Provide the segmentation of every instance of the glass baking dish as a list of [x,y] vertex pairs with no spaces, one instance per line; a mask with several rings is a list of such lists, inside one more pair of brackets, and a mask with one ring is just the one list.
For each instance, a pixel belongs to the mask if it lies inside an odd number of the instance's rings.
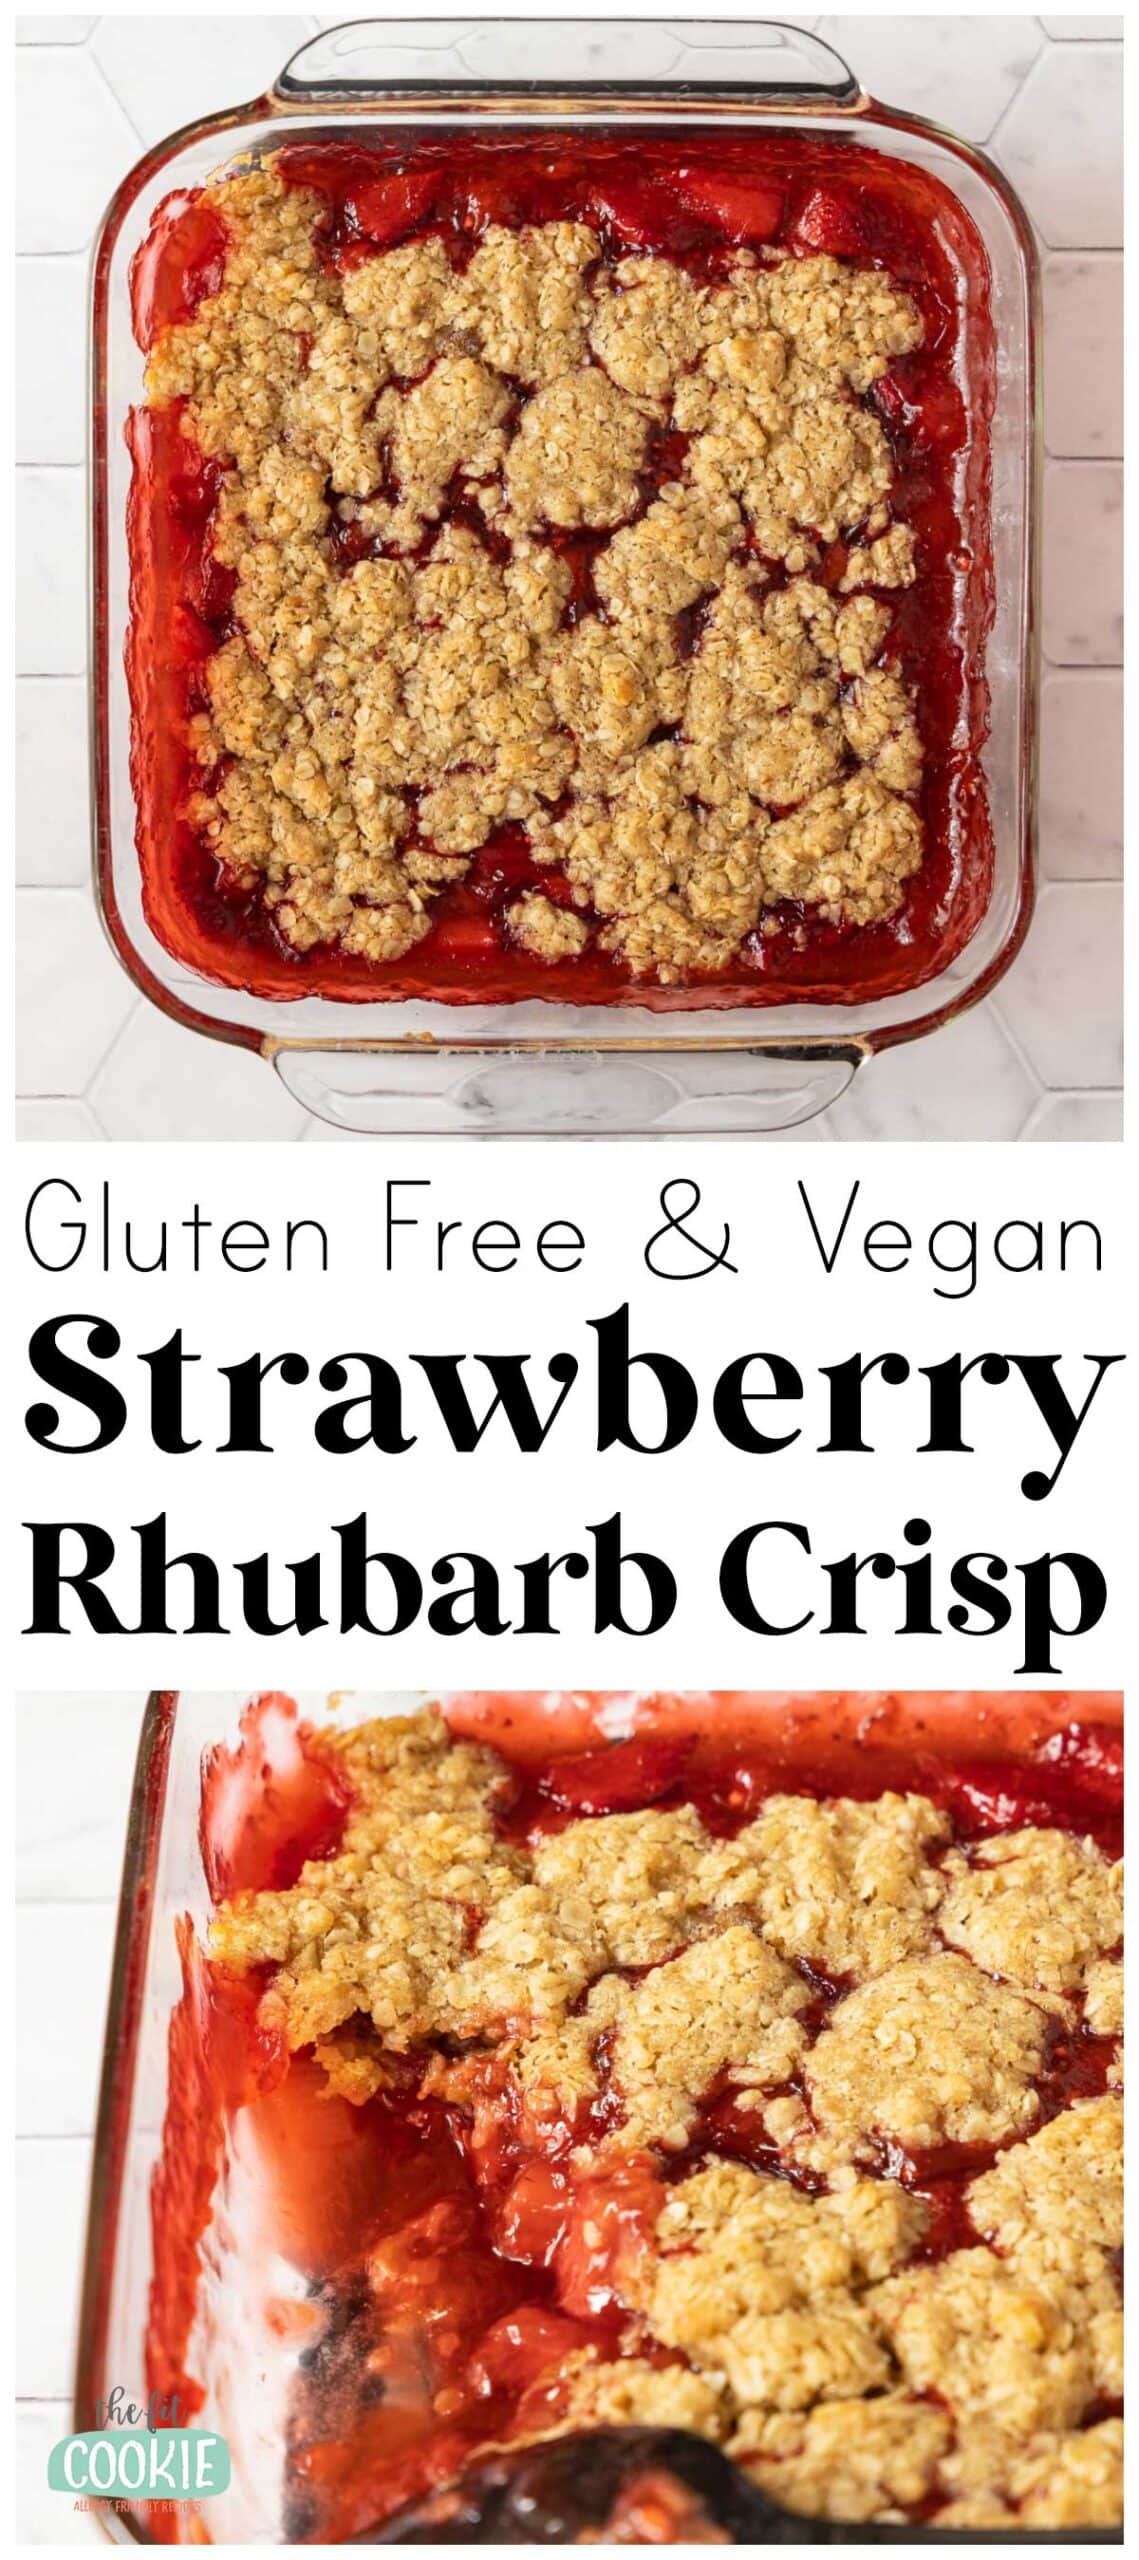
[[[262,1053],[304,1105],[333,1125],[386,1133],[624,1135],[752,1132],[793,1125],[827,1106],[875,1050],[935,1029],[984,995],[1011,961],[1031,916],[1036,798],[1038,381],[1037,269],[1029,224],[1009,185],[984,155],[928,124],[872,102],[834,51],[811,34],[773,23],[611,23],[604,35],[605,77],[591,77],[599,30],[586,21],[358,23],[324,33],[298,51],[266,98],[186,128],[141,159],[114,196],[96,248],[93,284],[93,652],[94,842],[97,895],[114,947],[138,986],[178,1022]],[[622,128],[743,129],[763,121],[791,132],[852,133],[879,153],[914,163],[950,188],[978,234],[990,270],[992,318],[998,354],[990,443],[995,612],[983,659],[992,720],[983,760],[994,836],[993,883],[986,910],[962,949],[923,987],[846,1004],[780,1001],[730,1012],[592,1008],[531,1000],[460,1007],[426,1000],[346,1004],[314,994],[286,1004],[215,985],[169,956],[144,917],[130,763],[130,713],[123,659],[129,607],[126,416],[141,395],[142,359],[130,326],[129,268],[158,204],[175,189],[196,187],[221,166],[316,131],[351,134],[462,126],[575,131],[619,121]]]
[[[95,2145],[79,2333],[74,2423],[77,2431],[95,2426],[97,2405],[114,2382],[140,2398],[152,2276],[151,2180],[160,2156],[171,2070],[170,2023],[184,1990],[176,1931],[185,1920],[200,1937],[212,1904],[203,1860],[210,1856],[216,1876],[240,1835],[243,1771],[265,1792],[278,1775],[282,1802],[297,1764],[296,1719],[348,1728],[377,1715],[407,1714],[427,1702],[427,1692],[250,1699],[235,1693],[155,1693],[145,1706],[128,1825]],[[891,1752],[983,1764],[1015,1764],[1073,1722],[1122,1732],[1122,1702],[1117,1693],[1003,1693],[589,1693],[454,1693],[441,1702],[457,1733],[500,1732],[504,1712],[512,1718],[510,1748],[519,1766],[556,1748],[574,1751],[644,1732],[674,1744],[717,1727],[726,1738],[745,1727],[749,1743],[812,1765],[852,1751],[887,1770]],[[222,2432],[231,2447],[232,2485],[198,2521],[158,2535],[144,2513],[98,2506],[99,2519],[112,2539],[289,2541],[283,2456],[287,2399],[307,2331],[290,2313],[304,2293],[304,2278],[282,2258],[279,2233],[267,2244],[252,2145],[242,2146],[240,2109],[231,2123],[195,2227],[203,2233],[190,2361],[206,2392],[195,2422]],[[774,2539],[812,2541],[1117,2541],[1115,2530],[968,2532],[791,2521]],[[208,2074],[195,2083],[204,2117],[211,2093]],[[178,2165],[185,2185],[194,2174],[190,2146]],[[178,2086],[185,2087],[186,2045],[182,2043]]]

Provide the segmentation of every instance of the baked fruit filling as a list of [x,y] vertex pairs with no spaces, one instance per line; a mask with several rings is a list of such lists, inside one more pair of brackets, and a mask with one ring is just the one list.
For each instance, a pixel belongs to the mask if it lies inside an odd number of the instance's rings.
[[[650,140],[641,179],[583,138],[573,182],[533,143],[458,172],[428,149],[398,172],[316,145],[223,178],[159,224],[136,280],[149,409],[136,435],[135,555],[154,547],[163,504],[191,531],[173,576],[192,659],[181,685],[174,863],[216,932],[220,913],[339,992],[613,993],[707,987],[742,1001],[768,976],[804,979],[876,928],[910,978],[925,967],[921,937],[954,917],[985,705],[959,616],[963,580],[983,621],[987,569],[977,536],[948,253],[910,217],[840,158],[830,187],[767,178],[757,143],[741,178],[667,160]],[[164,687],[143,658],[145,580],[136,594],[136,786]],[[151,914],[169,936],[170,909],[152,885]]]
[[849,1748],[838,1773],[780,1772],[757,1740],[677,1745],[651,1736],[518,1766],[429,1713],[306,1737],[309,1858],[278,1821],[268,1887],[220,1893],[208,1943],[211,1997],[241,2022],[298,2233],[305,2176],[321,2189],[307,2265],[319,2329],[294,2399],[290,2451],[293,2538],[335,2539],[362,2530],[495,2448],[614,2424],[692,2430],[785,2507],[850,2523],[905,2519],[978,2528],[1113,2524],[1121,2502],[1121,1810],[1114,1740],[1072,1728],[1058,1756],[998,1770],[913,1755],[882,1770]]

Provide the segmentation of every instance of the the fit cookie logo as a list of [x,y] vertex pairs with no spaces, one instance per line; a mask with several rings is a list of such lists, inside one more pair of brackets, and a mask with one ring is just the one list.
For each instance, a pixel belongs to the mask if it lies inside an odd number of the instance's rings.
[[124,2504],[175,2505],[220,2495],[229,2485],[232,2470],[226,2439],[206,2429],[181,2425],[179,2398],[155,2393],[142,2403],[131,2400],[122,2386],[116,2385],[96,2409],[97,2427],[67,2437],[53,2447],[48,2459],[48,2487],[82,2501],[94,2499]]

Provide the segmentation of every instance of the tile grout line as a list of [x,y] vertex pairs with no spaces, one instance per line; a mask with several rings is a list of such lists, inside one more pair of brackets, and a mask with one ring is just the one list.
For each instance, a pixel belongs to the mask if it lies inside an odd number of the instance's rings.
[[[138,1014],[144,1001],[140,993],[135,990],[122,1021],[118,1024],[106,1048],[102,1050],[88,1078],[87,1082],[76,1099],[87,1101],[94,1084],[108,1066],[119,1043]],[[92,1108],[98,1123],[98,1114],[93,1103]]]
[[139,145],[140,152],[145,153],[150,148],[134,117],[114,87],[102,64],[94,46],[93,38],[101,21],[97,20],[89,47],[89,58],[102,86],[124,119]]

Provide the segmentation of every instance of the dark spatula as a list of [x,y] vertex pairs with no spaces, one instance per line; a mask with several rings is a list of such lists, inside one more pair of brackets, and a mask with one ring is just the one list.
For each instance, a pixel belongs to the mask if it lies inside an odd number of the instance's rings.
[[645,2497],[673,2494],[680,2525],[675,2542],[717,2541],[735,2544],[869,2542],[1010,2543],[1089,2543],[1122,2541],[1122,2533],[1108,2530],[965,2532],[903,2524],[896,2526],[829,2523],[789,2512],[757,2488],[740,2468],[704,2438],[681,2429],[628,2426],[578,2432],[504,2451],[470,2468],[454,2483],[403,2509],[381,2526],[353,2537],[357,2543],[545,2543],[600,2542],[637,2538],[617,2523],[620,2508],[627,2512],[639,2489]]

